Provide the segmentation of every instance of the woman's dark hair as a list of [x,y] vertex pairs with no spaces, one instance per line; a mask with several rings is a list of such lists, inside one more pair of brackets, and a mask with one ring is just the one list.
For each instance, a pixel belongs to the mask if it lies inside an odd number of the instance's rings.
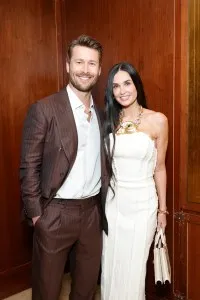
[[[106,119],[104,125],[104,136],[106,147],[106,153],[108,173],[110,178],[114,176],[112,165],[114,151],[115,145],[115,136],[116,130],[119,124],[119,119],[120,111],[122,110],[122,106],[115,100],[113,93],[113,83],[114,77],[119,70],[127,72],[130,76],[134,84],[137,91],[137,100],[138,104],[142,106],[143,108],[147,108],[146,99],[141,79],[136,69],[129,63],[125,62],[121,62],[113,66],[109,72],[108,78],[105,95],[105,117]],[[112,149],[110,149],[110,141],[109,134],[112,134],[114,142]]]

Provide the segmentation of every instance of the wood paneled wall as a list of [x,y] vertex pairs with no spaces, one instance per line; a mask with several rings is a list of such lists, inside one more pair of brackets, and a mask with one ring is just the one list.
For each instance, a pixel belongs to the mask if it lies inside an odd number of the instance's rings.
[[55,92],[63,85],[63,73],[61,27],[61,18],[60,1],[42,0],[33,1],[19,0],[15,1],[7,0],[2,0],[0,6],[0,13],[1,27],[0,40],[1,44],[0,51],[0,63],[1,67],[0,80],[0,184],[1,197],[0,232],[1,243],[0,250],[0,299],[8,295],[21,290],[30,285],[30,271],[31,249],[32,236],[31,229],[24,224],[20,222],[20,212],[19,169],[19,162],[21,139],[21,134],[23,121],[29,105],[45,95]]
[[188,142],[188,194],[187,194],[189,202],[197,203],[200,211],[200,208],[200,147],[200,103],[199,99],[200,93],[200,0],[196,1],[191,1],[189,5],[188,13],[189,17],[188,24],[189,59],[188,64],[189,66],[188,73],[188,135],[189,133]]
[[[138,1],[128,0],[123,1],[107,0],[96,1],[90,0],[84,1],[80,0],[76,0],[76,7],[72,1],[65,1],[66,23],[65,32],[66,42],[83,33],[88,34],[98,39],[104,45],[103,72],[95,92],[96,101],[103,105],[105,84],[109,68],[114,64],[121,61],[128,61],[135,65],[141,75],[147,96],[149,108],[162,112],[167,115],[169,122],[169,147],[167,157],[168,189],[167,192],[167,203],[170,213],[167,232],[170,252],[172,259],[172,251],[173,245],[172,236],[173,231],[172,227],[174,191],[174,140],[179,138],[179,132],[174,132],[174,112],[175,98],[174,94],[175,84],[175,17],[178,9],[180,14],[180,7],[176,3],[180,1],[172,0],[167,1],[153,0],[142,0]],[[148,289],[148,293],[152,296],[155,292],[154,287],[152,265],[152,256],[149,260]]]
[[[65,70],[65,48],[69,41],[83,33],[91,35],[101,41],[104,47],[103,69],[102,75],[94,91],[95,100],[103,107],[105,85],[108,71],[111,66],[120,61],[128,61],[134,64],[140,73],[142,78],[147,96],[149,108],[165,113],[169,121],[169,146],[167,156],[167,168],[168,178],[167,201],[170,214],[168,219],[167,236],[173,270],[173,286],[175,299],[185,299],[195,300],[199,299],[198,271],[200,266],[198,237],[200,237],[200,229],[199,204],[195,203],[195,197],[188,199],[188,181],[190,185],[189,192],[192,196],[196,188],[199,192],[198,177],[194,174],[199,174],[196,162],[199,162],[199,153],[195,152],[196,141],[199,141],[198,128],[198,114],[199,108],[197,92],[189,107],[188,98],[188,45],[189,33],[188,26],[189,0],[141,0],[107,1],[79,0],[75,2],[67,0],[39,0],[35,1],[17,0],[1,0],[0,9],[1,28],[0,39],[1,43],[0,52],[1,73],[0,78],[0,179],[1,201],[0,234],[1,238],[0,257],[0,299],[8,295],[27,287],[30,282],[30,267],[32,234],[30,228],[20,222],[20,198],[18,174],[22,124],[29,104],[44,96],[57,90],[67,82]],[[154,284],[152,256],[149,260],[147,287],[148,299],[156,299]],[[190,178],[187,177],[188,165],[188,151],[194,151],[190,160]],[[190,79],[198,69],[198,63],[190,72]],[[190,5],[199,5],[199,1],[190,1]],[[188,149],[188,140],[189,136],[193,138]],[[188,120],[190,121],[191,135],[188,129]],[[176,218],[173,224],[173,214]],[[168,295],[166,299],[173,299]]]
[[178,196],[175,202],[176,207],[175,216],[175,233],[177,237],[174,244],[174,256],[176,257],[175,266],[175,295],[176,299],[191,300],[199,300],[200,291],[199,280],[200,252],[199,253],[200,245],[200,191],[199,187],[200,171],[200,140],[199,129],[200,119],[199,114],[200,110],[199,101],[199,72],[200,34],[199,21],[200,1],[195,1],[181,0],[180,29],[180,46],[177,50],[180,60],[180,64],[178,69],[180,73],[180,91],[179,96],[181,101],[177,110],[181,111],[180,126],[180,152],[179,192],[177,191]]

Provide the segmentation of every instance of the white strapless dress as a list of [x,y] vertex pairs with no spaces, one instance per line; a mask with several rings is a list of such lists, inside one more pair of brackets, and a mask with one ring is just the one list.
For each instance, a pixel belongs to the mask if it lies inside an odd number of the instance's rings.
[[[157,214],[158,200],[153,176],[157,157],[157,152],[154,141],[145,133],[140,132],[130,134],[116,135],[116,140],[113,165],[115,174],[115,179],[111,183],[115,191],[115,196],[109,187],[106,203],[106,214],[108,222],[108,236],[103,233],[102,277],[101,280],[101,300],[145,300],[145,288],[146,266],[150,247],[152,243],[157,224]],[[114,140],[110,134],[111,146]]]

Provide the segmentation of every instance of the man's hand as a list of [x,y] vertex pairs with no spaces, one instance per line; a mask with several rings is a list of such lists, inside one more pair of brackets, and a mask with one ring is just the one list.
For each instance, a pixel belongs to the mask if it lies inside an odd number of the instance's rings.
[[37,221],[40,217],[41,216],[35,216],[37,217],[33,217],[32,220],[34,227]]

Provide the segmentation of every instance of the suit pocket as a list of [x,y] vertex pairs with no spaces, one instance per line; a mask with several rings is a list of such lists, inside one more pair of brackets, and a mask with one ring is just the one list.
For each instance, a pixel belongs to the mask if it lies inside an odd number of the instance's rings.
[[44,208],[43,213],[38,219],[35,224],[34,226],[35,228],[40,227],[40,225],[44,218],[46,214],[46,208]]

